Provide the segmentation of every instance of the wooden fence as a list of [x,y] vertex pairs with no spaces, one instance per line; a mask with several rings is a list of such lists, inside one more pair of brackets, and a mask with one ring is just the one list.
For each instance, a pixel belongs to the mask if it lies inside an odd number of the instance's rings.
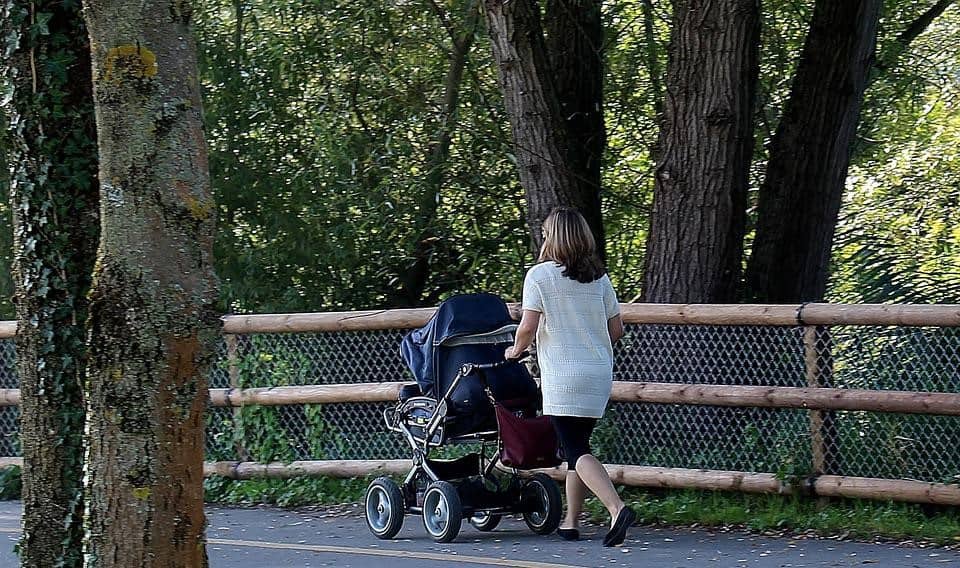
[[[616,483],[635,486],[703,489],[782,494],[800,493],[827,496],[884,499],[960,506],[960,485],[821,474],[825,454],[822,411],[842,410],[960,416],[960,393],[943,393],[826,388],[820,385],[818,363],[822,358],[815,340],[817,327],[835,325],[960,327],[960,305],[705,305],[622,304],[620,309],[627,324],[801,326],[803,331],[808,387],[790,387],[686,384],[647,382],[615,382],[611,399],[620,402],[741,407],[809,409],[813,474],[803,479],[780,479],[775,474],[626,465],[606,465]],[[250,388],[237,388],[236,335],[266,333],[308,333],[416,328],[424,324],[435,311],[427,309],[295,314],[226,316],[224,326],[231,388],[210,390],[211,406],[239,408],[248,405],[331,404],[355,402],[387,402],[396,400],[401,382]],[[342,460],[260,464],[252,462],[206,462],[205,474],[241,479],[262,477],[287,478],[309,475],[350,477],[381,473],[401,474],[410,468],[409,460]],[[20,404],[18,389],[0,389],[0,407]],[[16,322],[0,322],[0,339],[14,337]],[[21,464],[20,458],[0,458],[0,466]],[[548,470],[557,480],[565,476],[563,468]],[[511,305],[516,317],[518,306]]]

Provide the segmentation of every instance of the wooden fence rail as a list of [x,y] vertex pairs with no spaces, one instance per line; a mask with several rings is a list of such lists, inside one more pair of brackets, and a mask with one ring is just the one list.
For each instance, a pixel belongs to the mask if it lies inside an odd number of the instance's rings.
[[[925,305],[894,305],[870,304],[854,305],[813,303],[800,305],[733,304],[655,304],[632,303],[620,305],[625,324],[745,325],[791,326],[804,325],[946,326],[960,326],[960,304]],[[278,333],[294,333],[420,328],[434,314],[435,308],[286,314],[234,315],[224,316],[223,332],[230,334]],[[518,304],[510,304],[511,313],[518,318]]]
[[[827,388],[749,386],[737,385],[695,385],[675,383],[626,382],[616,381],[613,386],[611,402],[623,402],[742,407],[861,411],[960,416],[960,393],[943,393]],[[397,400],[401,382],[370,383],[248,388],[210,388],[210,405],[216,407],[240,407],[250,405],[278,406],[283,405],[391,402]],[[0,389],[0,406],[17,406],[20,401],[19,389]]]
[[[747,304],[657,304],[629,303],[620,305],[625,323],[640,324],[740,325],[794,326],[799,325],[950,326],[960,326],[960,304],[912,305],[859,304],[855,305],[814,303],[797,305]],[[223,334],[282,333],[302,333],[416,328],[423,325],[435,313],[435,308],[400,309],[312,313],[229,315],[223,317]],[[16,334],[16,321],[0,321],[0,339],[10,339]],[[516,318],[519,309],[518,304],[510,304],[511,311]]]
[[[822,475],[786,482],[771,473],[763,473],[608,464],[606,468],[614,483],[626,486],[727,491],[751,493],[788,495],[797,493],[827,497],[876,499],[955,506],[960,505],[960,485],[904,480],[896,480],[830,475]],[[275,479],[290,479],[304,477],[360,477],[374,475],[402,475],[410,470],[411,460],[333,460],[327,461],[298,461],[286,463],[226,462],[205,462],[203,474],[207,477],[219,476],[237,480],[266,478]],[[542,470],[558,481],[565,479],[566,469],[562,467]],[[0,458],[0,467],[22,466],[22,458]]]

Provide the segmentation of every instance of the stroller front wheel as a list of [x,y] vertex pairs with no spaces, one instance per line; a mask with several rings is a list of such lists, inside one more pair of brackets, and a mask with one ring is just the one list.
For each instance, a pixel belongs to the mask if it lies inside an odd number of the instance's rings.
[[425,491],[422,512],[423,523],[425,528],[434,541],[444,543],[454,541],[461,528],[463,511],[460,499],[456,489],[451,483],[444,481],[438,481],[430,484]]
[[544,473],[535,473],[523,486],[521,497],[521,503],[524,509],[523,518],[529,528],[537,534],[546,535],[555,531],[559,526],[561,520],[562,506],[562,499],[559,488],[554,480]]
[[381,477],[374,480],[368,487],[365,498],[365,514],[368,527],[375,536],[381,539],[391,539],[399,532],[402,526],[405,509],[404,497],[397,483],[388,477]]

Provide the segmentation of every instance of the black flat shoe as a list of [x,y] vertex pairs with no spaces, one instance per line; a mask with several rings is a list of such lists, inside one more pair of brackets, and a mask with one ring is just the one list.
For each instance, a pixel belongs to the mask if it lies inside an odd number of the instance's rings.
[[579,540],[579,532],[577,528],[568,529],[562,528],[558,528],[557,532],[564,540],[571,541],[575,541]]
[[604,538],[603,546],[608,547],[613,547],[621,545],[625,538],[628,529],[636,520],[636,514],[628,507],[624,507],[618,515],[611,529]]

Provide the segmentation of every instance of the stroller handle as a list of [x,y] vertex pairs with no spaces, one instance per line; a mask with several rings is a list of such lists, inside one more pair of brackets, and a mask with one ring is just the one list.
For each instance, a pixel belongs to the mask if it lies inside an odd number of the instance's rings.
[[519,362],[530,355],[529,351],[523,351],[519,357],[507,359],[493,363],[479,364],[465,364],[463,370],[466,371],[462,374],[469,374],[469,370],[474,369],[483,370],[497,368],[506,365],[506,364]]

